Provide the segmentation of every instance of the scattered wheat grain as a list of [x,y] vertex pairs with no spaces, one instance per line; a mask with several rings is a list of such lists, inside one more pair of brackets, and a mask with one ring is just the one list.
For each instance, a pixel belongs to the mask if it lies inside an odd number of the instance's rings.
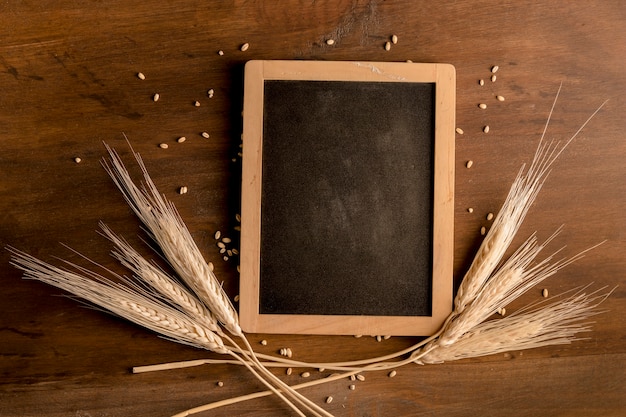
[[545,287],[542,291],[542,296],[545,298],[547,298],[549,295],[548,289],[546,288]]
[[221,236],[221,230],[220,232],[219,230],[215,232],[214,237],[217,240],[219,240]]
[[467,168],[471,168],[473,166],[473,162],[474,161],[470,160],[466,162],[466,166]]
[[378,335],[376,337],[377,342],[381,342],[382,340],[382,336]]
[[333,39],[328,39],[327,41],[326,39],[326,44],[330,46],[334,45],[335,44],[335,40]]
[[490,213],[487,214],[486,219],[489,221],[493,219],[494,215],[494,214],[490,212]]
[[485,133],[487,133],[491,130],[490,129],[489,125],[485,125],[483,129],[484,134]]
[[155,93],[152,98],[154,102],[156,102],[160,99],[160,95],[159,93]]
[[351,390],[355,390],[356,386],[354,384],[350,384],[352,385],[349,385],[349,389]]
[[195,102],[194,100],[194,105],[195,107],[199,107],[201,104],[200,102],[196,100]]
[[179,189],[179,194],[186,194],[188,192],[188,188],[185,186],[181,186]]
[[391,38],[391,42],[394,44],[397,44],[398,42],[398,36],[394,34],[393,34]]
[[137,75],[137,77],[141,80],[145,80],[146,77],[145,76],[142,72],[138,72]]
[[213,90],[212,88],[208,90],[207,93],[207,94],[209,98],[213,98],[214,94],[214,88]]
[[217,242],[217,246],[222,249],[225,249],[226,246],[225,245],[223,242]]
[[240,49],[243,53],[244,52],[248,50],[250,45],[248,44],[250,43],[245,43],[241,45]]
[[470,207],[466,210],[470,213],[473,213],[474,209],[471,207]]
[[214,266],[212,262],[208,262],[208,266],[210,271],[214,271]]
[[495,82],[497,80],[497,76],[494,74],[493,74],[490,79],[491,79],[491,82]]
[[487,107],[488,106],[484,103],[481,103],[477,106],[481,109],[486,109]]
[[215,384],[219,387],[223,387],[224,385],[225,384],[221,381],[219,381]]
[[481,227],[480,232],[480,233],[483,237],[486,233],[486,227],[482,226],[484,227]]
[[503,102],[501,101],[505,101],[505,98],[502,96],[501,95],[497,95],[496,98],[497,100]]
[[455,130],[456,132],[457,133],[461,135],[465,134],[464,133],[463,129],[457,127]]
[[500,66],[496,65],[492,67],[491,70],[492,73],[496,73],[498,71],[499,67]]
[[480,79],[478,82],[480,86],[484,86],[485,82],[484,83],[484,79]]
[[389,42],[386,42],[384,47],[386,51],[390,51],[391,47],[391,42],[387,41]]
[[333,397],[332,396],[328,396],[326,399],[326,401],[325,401],[327,404],[332,402],[333,401]]
[[397,374],[396,370],[392,370],[388,375],[389,378],[392,378],[396,376]]
[[235,219],[239,222],[241,222],[241,216],[240,214],[236,214],[235,217]]
[[81,162],[83,160],[79,157],[75,157],[74,160],[75,164],[76,162],[77,164]]
[[178,143],[182,143],[186,141],[186,137],[182,136],[178,138],[177,141]]
[[161,143],[160,145],[159,143],[159,147],[163,149],[167,149],[169,147],[167,143]]
[[219,50],[218,53],[218,55],[223,56],[224,55],[224,51],[223,50]]
[[300,376],[304,378],[306,378],[310,377],[311,373],[310,375],[310,372],[306,371],[300,374]]
[[207,140],[210,136],[208,132],[205,131],[201,133],[201,135],[203,138],[207,138]]
[[286,375],[291,375],[293,371],[292,368],[287,368],[286,371]]
[[350,375],[350,379],[351,381],[355,381],[356,380],[356,376],[354,375]]
[[225,237],[221,240],[225,243],[230,243],[231,241],[231,239],[227,237]]
[[357,374],[356,376],[356,380],[357,379],[360,381],[365,381],[365,376],[361,374]]

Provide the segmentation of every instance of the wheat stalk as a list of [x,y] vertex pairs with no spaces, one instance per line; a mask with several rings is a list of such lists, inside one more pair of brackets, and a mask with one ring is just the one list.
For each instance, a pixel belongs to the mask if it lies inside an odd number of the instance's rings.
[[435,345],[429,352],[418,359],[418,363],[439,363],[455,360],[490,355],[510,351],[536,348],[551,345],[567,344],[580,339],[576,334],[589,331],[591,324],[588,319],[601,312],[597,310],[598,305],[608,297],[612,291],[608,293],[599,295],[598,291],[588,294],[580,292],[565,299],[553,302],[543,307],[528,311],[521,310],[504,318],[488,321],[477,325],[449,346]]
[[110,156],[110,165],[105,159],[102,164],[124,196],[129,205],[148,229],[152,237],[159,245],[165,256],[178,275],[208,307],[227,330],[237,336],[244,336],[239,324],[238,316],[230,300],[223,290],[216,277],[204,259],[187,228],[173,204],[160,194],[149,175],[145,166],[139,154],[133,152],[137,162],[143,173],[145,184],[143,189],[139,189],[134,183],[119,156],[115,151],[105,144]]
[[[182,313],[156,298],[139,292],[134,287],[114,282],[102,276],[77,267],[80,271],[89,275],[89,277],[53,266],[23,252],[9,248],[12,255],[11,264],[24,272],[24,278],[38,280],[64,290],[72,294],[110,311],[115,314],[174,340],[200,348],[223,354],[232,353],[224,345],[220,337],[203,323]],[[120,281],[124,281],[123,277],[117,276]]]
[[550,171],[551,167],[560,155],[604,105],[606,101],[599,106],[567,141],[563,144],[554,141],[544,142],[546,132],[561,89],[560,85],[551,108],[535,154],[528,170],[524,173],[524,165],[519,171],[501,209],[494,220],[493,224],[482,243],[472,263],[462,281],[454,301],[454,310],[453,315],[458,315],[472,302],[501,261],[540,190]]

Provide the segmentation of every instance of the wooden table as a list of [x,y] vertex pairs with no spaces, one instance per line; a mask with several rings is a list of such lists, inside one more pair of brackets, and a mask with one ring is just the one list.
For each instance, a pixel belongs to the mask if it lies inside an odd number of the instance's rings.
[[[457,68],[457,125],[465,130],[456,143],[455,279],[458,284],[480,242],[486,213],[497,212],[520,166],[531,159],[559,84],[564,83],[547,137],[567,139],[604,100],[611,99],[560,158],[520,232],[519,240],[536,230],[543,240],[564,223],[565,227],[552,246],[571,256],[603,240],[607,242],[544,283],[552,295],[592,283],[592,289],[619,286],[607,300],[590,333],[577,343],[428,366],[404,366],[392,380],[383,372],[371,373],[351,391],[347,379],[305,390],[308,397],[320,404],[331,394],[335,401],[323,406],[337,416],[536,416],[619,416],[626,412],[626,357],[624,315],[626,311],[626,185],[625,176],[626,8],[621,1],[572,2],[568,1],[380,1],[266,2],[259,1],[195,2],[181,0],[165,2],[4,2],[0,8],[0,241],[58,265],[54,256],[86,264],[59,241],[108,268],[123,272],[108,254],[112,246],[95,232],[101,219],[132,242],[141,244],[141,227],[99,163],[105,153],[102,140],[117,148],[130,164],[125,136],[142,156],[159,189],[174,201],[204,256],[215,263],[217,273],[231,297],[237,293],[236,260],[222,262],[212,234],[217,230],[233,234],[239,205],[240,149],[243,63],[251,59],[293,59],[446,62]],[[168,416],[195,406],[260,390],[261,386],[241,367],[218,365],[136,375],[129,371],[132,366],[218,356],[164,340],[141,328],[101,312],[85,308],[50,286],[20,279],[21,273],[8,265],[9,253],[0,254],[0,416]],[[418,338],[393,338],[379,342],[372,338],[249,335],[259,352],[272,353],[289,346],[299,360],[355,359],[393,352],[416,342]],[[277,398],[269,397],[220,409],[203,415],[244,416],[293,415]],[[509,309],[540,299],[541,288],[536,288]],[[387,52],[383,46],[394,33],[400,40]],[[284,380],[294,384],[302,381],[298,370]],[[491,66],[499,65],[496,82],[489,81]],[[476,107],[481,101],[490,104],[485,111]],[[245,53],[238,49],[247,41],[251,45]],[[188,194],[177,194],[180,186],[188,187]],[[311,379],[328,375],[314,370]]]

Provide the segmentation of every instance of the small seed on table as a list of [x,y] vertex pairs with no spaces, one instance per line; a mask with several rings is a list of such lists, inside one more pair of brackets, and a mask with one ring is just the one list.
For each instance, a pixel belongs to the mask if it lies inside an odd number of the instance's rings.
[[349,385],[349,389],[351,390],[355,390],[356,386],[354,384],[350,384],[352,385]]
[[158,146],[163,149],[167,149],[169,147],[168,144],[164,143],[162,143]]
[[219,387],[223,387],[224,385],[225,384],[221,381],[218,381],[216,385]]
[[480,79],[479,81],[479,85],[482,86],[484,86],[485,82],[484,83],[484,79]]
[[359,375],[356,375],[356,377],[359,381],[363,381],[365,380],[365,376],[361,374],[357,374]]
[[545,287],[542,291],[542,296],[545,298],[547,298],[549,295],[548,289],[546,288]]
[[292,368],[287,368],[286,371],[286,375],[291,375],[293,371]]
[[214,96],[214,89],[209,89],[207,92],[208,97],[211,98]]
[[153,101],[156,102],[160,99],[160,95],[159,93],[155,93],[153,96]]
[[250,46],[249,43],[245,43],[241,45],[240,49],[242,52],[246,52],[244,51],[248,50],[249,46]]
[[310,372],[304,372],[300,374],[301,377],[306,378],[310,377],[311,373],[310,375]]
[[196,107],[198,107],[202,104],[198,101],[194,101],[194,106]]
[[201,136],[205,138],[209,138],[210,137],[209,133],[205,132],[203,132],[202,131]]
[[179,194],[186,194],[188,192],[188,188],[185,186],[183,186],[179,188]]
[[79,157],[75,157],[74,160],[75,164],[76,162],[77,164],[81,162],[83,160]]
[[389,42],[386,42],[384,47],[386,51],[389,51],[391,48],[391,42],[387,41]]
[[396,376],[397,373],[396,370],[392,370],[388,375],[388,377],[392,378]]
[[225,243],[230,243],[231,241],[231,239],[227,237],[225,237],[221,240]]
[[474,209],[471,207],[470,207],[466,210],[470,213],[473,213]]
[[182,143],[186,141],[186,137],[182,136],[183,137],[179,137],[177,140],[178,143]]
[[481,103],[477,106],[481,109],[486,109],[487,107],[488,106],[484,103]]
[[219,230],[215,232],[214,238],[217,240],[221,237],[221,230],[220,232]]
[[484,133],[488,133],[490,130],[490,129],[489,125],[485,125],[487,126],[484,126],[483,131]]
[[489,221],[493,219],[494,215],[494,214],[490,212],[490,213],[487,214],[486,219]]
[[326,39],[326,44],[330,46],[334,45],[335,41],[334,39],[328,39],[327,41]]
[[393,36],[392,34],[391,41],[393,44],[397,44],[398,42],[398,36],[394,34]]
[[466,166],[467,168],[471,168],[473,166],[473,162],[474,161],[471,160],[467,161]]
[[264,339],[260,341],[260,344],[264,346],[266,346],[268,344],[267,340]]
[[137,75],[137,77],[141,80],[145,80],[146,77],[145,76],[142,72],[138,72]]
[[222,242],[218,242],[217,245],[219,248],[224,249],[225,249],[225,244]]
[[486,227],[482,226],[484,227],[481,227],[480,232],[480,233],[483,237],[486,233]]
[[328,396],[326,399],[326,403],[331,403],[333,401],[333,397],[332,396]]
[[491,77],[491,82],[495,82],[497,78],[497,77],[494,73]]
[[465,134],[464,133],[463,129],[457,127],[455,130],[456,132],[457,133],[461,135]]
[[497,100],[503,102],[501,101],[505,101],[505,98],[502,96],[501,95],[497,95],[496,98]]
[[498,71],[499,67],[500,66],[496,65],[492,67],[491,70],[492,73],[496,73]]
[[218,53],[218,55],[223,56],[224,54],[223,50],[219,50]]

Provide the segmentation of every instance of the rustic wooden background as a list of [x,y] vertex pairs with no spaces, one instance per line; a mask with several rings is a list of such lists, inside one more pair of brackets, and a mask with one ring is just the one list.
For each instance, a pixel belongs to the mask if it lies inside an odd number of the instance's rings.
[[[548,137],[567,138],[606,98],[610,101],[560,159],[521,230],[520,238],[536,230],[543,239],[564,223],[565,229],[553,244],[571,255],[606,239],[606,243],[544,284],[554,294],[591,283],[593,288],[617,287],[585,340],[565,345],[430,366],[405,366],[393,380],[384,373],[372,373],[351,392],[345,380],[306,390],[306,394],[320,405],[329,394],[336,399],[324,407],[338,416],[590,416],[622,416],[626,411],[626,330],[623,317],[626,313],[626,183],[625,179],[626,7],[622,1],[380,1],[196,2],[180,0],[152,2],[6,1],[0,7],[0,245],[11,245],[58,265],[56,257],[79,261],[61,242],[114,270],[122,272],[108,255],[110,244],[95,232],[100,219],[134,243],[140,242],[141,228],[99,163],[105,153],[102,140],[129,156],[123,133],[143,156],[157,186],[174,201],[201,249],[232,296],[237,293],[236,260],[221,261],[212,236],[217,229],[234,234],[239,200],[242,67],[249,59],[297,59],[444,62],[457,66],[457,123],[466,133],[457,137],[455,277],[458,283],[479,242],[485,214],[498,208],[521,164],[530,161],[559,84],[563,85]],[[0,416],[168,416],[194,406],[259,390],[260,386],[243,369],[222,365],[138,375],[129,373],[131,366],[215,356],[164,340],[136,326],[81,305],[52,287],[21,279],[4,249],[0,255]],[[259,350],[268,353],[290,346],[296,358],[328,360],[355,359],[390,352],[414,343],[417,339],[395,338],[381,342],[371,338],[250,335]],[[215,416],[291,415],[276,398],[265,398],[206,413]],[[500,65],[497,82],[479,86],[478,79],[488,79],[491,65]],[[400,41],[386,52],[383,45],[395,33]],[[521,304],[539,299],[539,289],[526,295]],[[179,186],[188,186],[188,194],[176,194]],[[238,49],[245,41],[251,45],[245,53]],[[477,109],[479,101],[490,104],[486,110]],[[301,381],[295,374],[287,379],[291,384]],[[205,92],[212,87],[216,94],[210,100]],[[495,94],[506,96],[506,102],[496,102]],[[470,158],[475,164],[470,170],[463,166]],[[157,91],[162,97],[156,104],[151,98]],[[188,139],[180,145],[174,140],[181,135]],[[141,70],[147,77],[142,81],[135,76]]]

